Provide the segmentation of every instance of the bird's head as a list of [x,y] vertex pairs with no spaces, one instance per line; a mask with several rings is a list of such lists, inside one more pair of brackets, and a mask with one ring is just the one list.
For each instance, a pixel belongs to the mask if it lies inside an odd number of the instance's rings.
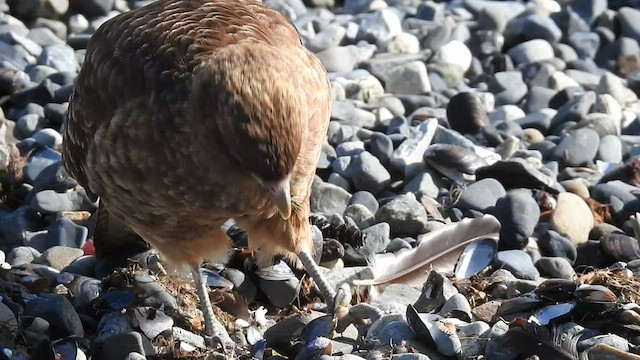
[[211,123],[216,142],[224,144],[228,156],[255,178],[264,188],[271,198],[283,218],[287,219],[291,216],[292,208],[289,182],[302,144],[306,129],[304,118],[306,104],[293,68],[287,62],[287,57],[280,53],[274,48],[254,44],[250,46],[230,46],[209,57],[207,63],[198,70],[194,85],[194,92],[205,117],[209,117],[207,124]]

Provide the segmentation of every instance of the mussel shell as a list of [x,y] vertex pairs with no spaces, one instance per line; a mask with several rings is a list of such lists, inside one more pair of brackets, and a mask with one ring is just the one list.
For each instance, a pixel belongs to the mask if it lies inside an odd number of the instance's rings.
[[80,302],[80,304],[84,305],[88,304],[99,296],[101,290],[101,286],[102,282],[96,279],[84,276],[78,276],[72,282],[71,289],[74,295],[75,299]]
[[545,325],[549,324],[552,320],[565,317],[565,316],[569,315],[576,305],[576,301],[571,301],[569,302],[561,303],[549,305],[541,308],[534,312],[532,316],[539,325]]
[[429,146],[424,154],[424,159],[429,163],[453,169],[471,175],[473,175],[478,168],[489,165],[486,161],[472,150],[466,148],[458,145],[437,143]]
[[262,279],[266,280],[279,281],[286,281],[296,276],[291,269],[284,261],[281,260],[276,263],[270,266],[263,267],[257,270],[256,269],[256,274]]
[[490,122],[485,108],[476,95],[469,92],[461,92],[451,97],[446,109],[448,122],[453,129],[462,133],[476,133]]
[[492,263],[497,250],[497,242],[495,239],[485,238],[474,242],[465,247],[456,264],[454,274],[457,279],[466,279],[480,272]]
[[540,299],[547,300],[555,302],[559,302],[566,301],[574,299],[574,292],[578,286],[574,281],[562,279],[550,279],[545,281],[536,288],[534,292]]
[[336,326],[333,315],[324,315],[313,320],[308,324],[306,325],[302,331],[301,338],[303,342],[308,343],[320,337],[328,337]]
[[106,313],[100,320],[97,327],[97,341],[102,341],[107,338],[113,335],[124,334],[133,331],[130,321],[128,316],[118,311],[111,311],[113,312]]
[[637,239],[627,235],[618,233],[610,233],[603,237],[600,241],[603,251],[618,260],[627,261],[635,260],[640,258],[640,245]]
[[202,273],[205,277],[207,286],[213,288],[229,291],[233,289],[234,285],[231,281],[225,278],[217,272],[204,268],[203,267]]
[[522,296],[504,301],[498,308],[494,316],[494,320],[501,318],[505,318],[525,312],[529,312],[542,306],[544,302],[535,297]]

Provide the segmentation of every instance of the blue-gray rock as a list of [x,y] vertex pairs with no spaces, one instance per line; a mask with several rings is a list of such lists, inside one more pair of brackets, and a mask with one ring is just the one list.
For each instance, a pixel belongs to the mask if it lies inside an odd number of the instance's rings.
[[500,242],[501,248],[508,249],[521,249],[525,247],[528,241],[528,237],[532,235],[535,227],[538,222],[540,214],[540,209],[536,201],[533,197],[531,191],[523,189],[509,190],[505,196],[501,198],[496,202],[494,214],[502,225],[500,231]]
[[40,317],[48,321],[50,326],[47,332],[52,340],[58,339],[70,336],[75,336],[84,337],[84,331],[81,320],[73,306],[67,298],[62,295],[56,294],[42,294],[26,304],[24,315],[36,317]]
[[495,102],[496,106],[508,104],[517,104],[526,96],[528,89],[526,84],[523,79],[521,71],[505,71],[503,72],[499,72],[494,75],[489,82],[489,89],[495,96]]
[[417,199],[423,196],[427,196],[434,199],[439,195],[439,189],[431,175],[427,172],[421,172],[415,176],[404,186],[403,191],[408,192],[413,192]]
[[523,41],[534,39],[543,39],[553,43],[558,42],[562,36],[562,31],[550,17],[545,16],[538,14],[533,14],[525,16],[517,17],[508,23],[504,32],[505,40],[505,44],[510,44],[518,40]]
[[84,226],[79,225],[70,220],[65,218],[62,218],[57,220],[48,227],[48,233],[50,240],[53,245],[57,245],[80,248],[85,244],[88,234],[88,229]]
[[530,256],[525,251],[519,250],[506,250],[504,251],[499,251],[496,255],[494,262],[494,266],[498,268],[503,268],[509,271],[517,277],[521,278],[534,280],[539,278],[540,274],[534,265]]
[[6,261],[14,267],[16,267],[33,262],[36,258],[40,257],[41,253],[37,250],[31,247],[27,246],[16,246],[8,253]]
[[411,328],[405,321],[392,321],[387,324],[383,327],[378,335],[378,339],[382,343],[399,343],[408,340],[412,340],[416,338],[416,334]]
[[622,143],[618,136],[612,135],[604,135],[600,140],[596,159],[615,164],[621,163],[623,158],[622,149]]
[[547,230],[541,234],[538,240],[538,246],[542,254],[543,255],[549,257],[562,257],[568,260],[570,264],[574,264],[577,256],[577,251],[575,245],[567,238],[552,230]]
[[351,196],[347,191],[340,187],[323,181],[320,177],[316,176],[312,183],[312,190],[310,198],[310,207],[311,211],[317,213],[329,216],[337,213],[342,214],[346,208]]
[[608,7],[608,0],[586,0],[584,1],[577,1],[571,4],[571,8],[582,18],[588,23],[590,24],[600,16]]
[[42,229],[46,226],[40,216],[28,206],[21,206],[10,213],[2,214],[0,217],[0,232],[2,235],[2,245],[9,247],[19,246],[24,245],[27,240],[27,236],[29,232],[37,231]]
[[65,44],[52,44],[44,47],[42,52],[38,59],[38,64],[49,66],[58,70],[58,71],[71,72],[77,72],[79,67],[73,48]]
[[115,1],[113,0],[70,0],[70,3],[73,9],[87,17],[95,17],[108,15],[109,12],[113,9]]
[[458,335],[460,339],[462,347],[462,355],[464,359],[471,359],[479,357],[480,355],[484,355],[488,340],[487,336],[490,331],[490,326],[486,323],[482,321],[476,321],[469,324],[458,326],[459,330]]
[[639,42],[640,42],[640,12],[637,8],[627,7],[622,7],[618,10],[618,14],[617,18],[622,28],[622,32],[624,36],[632,38]]
[[361,231],[365,235],[364,239],[364,243],[362,247],[356,249],[348,244],[344,244],[345,252],[344,260],[346,264],[361,265],[366,265],[368,259],[371,255],[379,253],[385,250],[390,241],[390,228],[389,224],[383,222],[371,226]]
[[374,132],[369,140],[369,150],[371,154],[378,158],[381,164],[387,166],[394,150],[393,142],[388,136],[380,132]]
[[391,176],[389,172],[380,162],[377,158],[370,153],[365,151],[358,155],[353,157],[348,167],[344,176],[351,181],[357,190],[365,190],[374,194],[378,194],[387,187],[391,180]]
[[353,141],[347,141],[337,145],[335,148],[337,157],[347,156],[351,156],[360,154],[364,149],[364,143],[358,139]]
[[346,191],[350,191],[351,185],[347,179],[336,173],[331,173],[328,178],[327,181],[329,183],[340,187],[346,190]]
[[396,197],[384,205],[379,208],[375,215],[376,221],[388,223],[393,234],[414,235],[418,235],[424,231],[428,218],[426,211],[422,204],[416,200],[415,196],[411,193],[407,193]]
[[493,178],[485,178],[477,181],[469,185],[462,193],[458,202],[458,206],[467,209],[477,210],[483,212],[496,205],[498,199],[506,195],[505,189],[499,181]]
[[358,191],[353,193],[351,197],[348,202],[348,205],[359,204],[363,205],[368,208],[371,213],[375,214],[379,208],[379,204],[377,200],[374,195],[367,191]]
[[553,129],[567,122],[579,122],[584,115],[588,114],[591,108],[596,103],[596,94],[592,91],[588,91],[582,95],[569,100],[559,107],[557,113],[551,120],[550,129]]
[[124,359],[128,357],[132,359],[136,359],[136,355],[130,355],[133,354],[139,354],[144,359],[155,354],[153,346],[149,340],[139,332],[132,331],[124,334],[116,334],[106,337],[102,343],[98,355],[97,353],[98,360],[117,359]]
[[386,133],[387,135],[394,134],[401,134],[407,137],[411,134],[411,129],[408,120],[405,116],[396,116],[392,118],[387,128]]
[[551,278],[560,278],[574,281],[576,274],[571,264],[566,258],[562,257],[542,257],[536,261],[535,265],[541,274],[543,276]]
[[93,211],[97,209],[97,202],[91,201],[84,190],[76,190],[63,193],[59,193],[53,190],[43,190],[34,195],[31,200],[30,205],[34,210],[47,214],[55,214],[64,211]]
[[61,154],[58,152],[49,148],[43,148],[32,153],[27,163],[23,169],[23,172],[28,182],[35,183],[46,168],[55,163],[59,163],[61,160]]
[[571,46],[575,49],[579,57],[584,58],[594,58],[600,46],[600,37],[594,32],[575,32],[568,35],[568,41]]
[[16,122],[16,127],[24,138],[29,137],[44,123],[44,119],[36,114],[25,114],[19,118]]
[[272,304],[277,307],[284,307],[289,306],[298,295],[298,289],[300,285],[300,281],[294,276],[293,276],[286,280],[270,280],[259,278],[258,285],[262,291],[266,294]]
[[595,345],[600,344],[606,344],[625,352],[629,352],[629,342],[624,338],[618,335],[612,334],[605,334],[601,335],[597,335],[583,340],[581,340],[577,343],[577,348],[579,352],[584,351]]
[[600,140],[598,133],[594,130],[589,128],[581,128],[571,133],[564,137],[554,150],[552,155],[552,159],[556,160],[568,166],[576,167],[585,165],[594,160],[597,153]]
[[509,56],[513,59],[514,63],[519,64],[524,64],[549,60],[554,58],[554,50],[547,40],[539,39],[534,39],[519,44],[515,46],[508,51]]

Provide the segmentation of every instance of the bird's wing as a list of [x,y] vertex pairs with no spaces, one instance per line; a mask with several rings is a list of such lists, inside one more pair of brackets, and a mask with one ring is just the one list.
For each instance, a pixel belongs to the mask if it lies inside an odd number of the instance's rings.
[[328,126],[331,108],[331,86],[326,71],[318,59],[312,54],[307,52],[306,57],[308,69],[303,76],[301,86],[304,87],[300,90],[306,92],[307,122],[307,130],[294,171],[292,185],[292,198],[299,203],[305,202],[309,199],[311,185],[315,172],[316,166],[322,143],[325,139]]
[[95,33],[89,43],[82,69],[77,78],[64,128],[63,163],[67,169],[95,200],[98,195],[89,186],[86,171],[86,151],[99,125],[111,121],[117,109],[132,99],[154,93],[164,93],[161,103],[175,103],[181,100],[170,97],[188,93],[186,83],[193,70],[215,51],[228,45],[245,41],[267,43],[273,45],[299,43],[295,27],[282,16],[276,16],[276,12],[259,3],[242,0],[159,0],[147,6],[121,14],[105,22]]

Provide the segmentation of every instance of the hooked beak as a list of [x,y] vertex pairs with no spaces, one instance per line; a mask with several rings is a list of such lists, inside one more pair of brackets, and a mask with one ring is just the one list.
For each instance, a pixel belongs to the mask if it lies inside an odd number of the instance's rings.
[[280,215],[285,221],[290,218],[292,210],[291,202],[290,189],[290,183],[288,177],[280,181],[264,182],[263,184],[277,208]]

